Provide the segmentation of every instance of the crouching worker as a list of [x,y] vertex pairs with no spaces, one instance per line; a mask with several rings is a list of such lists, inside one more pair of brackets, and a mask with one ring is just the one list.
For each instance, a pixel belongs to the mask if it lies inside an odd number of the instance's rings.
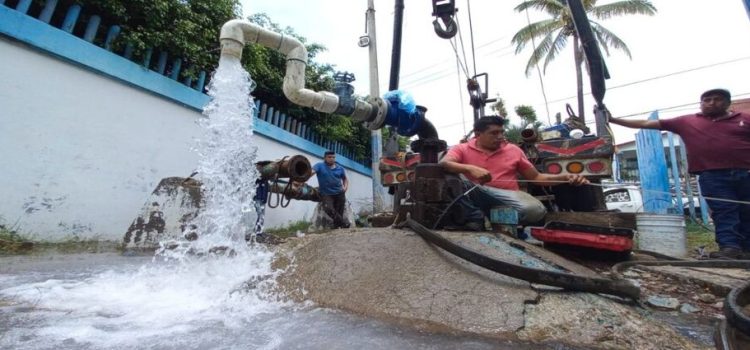
[[504,136],[504,119],[498,116],[486,116],[478,119],[473,126],[474,137],[467,142],[452,147],[439,164],[448,172],[464,175],[465,191],[477,184],[482,185],[470,192],[467,197],[458,202],[464,207],[467,219],[466,229],[480,231],[484,229],[484,217],[489,215],[490,208],[501,205],[509,205],[519,213],[519,224],[534,224],[542,220],[546,212],[544,205],[530,194],[519,190],[517,174],[529,181],[539,185],[548,186],[564,183],[575,185],[582,185],[590,182],[582,175],[555,175],[539,173],[518,146],[507,142]]

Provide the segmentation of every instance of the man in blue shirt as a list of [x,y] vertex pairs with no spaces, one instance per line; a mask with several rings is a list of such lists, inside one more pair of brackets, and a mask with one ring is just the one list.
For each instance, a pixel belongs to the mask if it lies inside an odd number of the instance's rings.
[[323,209],[333,220],[334,228],[346,228],[350,227],[349,221],[345,218],[344,213],[346,202],[345,194],[349,183],[344,168],[337,164],[335,152],[331,151],[326,151],[324,155],[324,162],[320,162],[314,165],[312,174],[316,174],[319,185],[319,191],[321,198]]

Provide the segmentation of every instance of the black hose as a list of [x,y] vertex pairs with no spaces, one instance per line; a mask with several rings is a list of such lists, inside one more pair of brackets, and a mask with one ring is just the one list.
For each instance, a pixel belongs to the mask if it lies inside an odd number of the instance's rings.
[[750,337],[750,316],[742,310],[748,305],[750,305],[750,281],[744,285],[733,289],[732,289],[725,299],[724,306],[724,312],[727,322],[735,328],[746,335]]
[[499,273],[508,276],[529,282],[564,288],[568,290],[586,292],[607,294],[637,300],[640,295],[640,288],[626,280],[614,280],[579,276],[573,274],[536,269],[497,260],[456,244],[431,231],[412,219],[406,219],[407,225],[424,239],[448,252],[477,265]]

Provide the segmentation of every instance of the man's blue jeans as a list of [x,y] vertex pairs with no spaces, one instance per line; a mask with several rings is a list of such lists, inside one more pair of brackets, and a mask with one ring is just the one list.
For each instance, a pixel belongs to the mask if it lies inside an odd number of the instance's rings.
[[[714,222],[716,241],[720,248],[731,247],[741,249],[745,251],[750,251],[750,204],[742,204],[734,202],[715,200],[706,198],[706,201],[711,211],[711,216]],[[700,172],[699,182],[703,196],[734,201],[750,202],[750,169],[724,169],[720,170],[711,170]]]
[[[460,202],[467,212],[467,219],[470,221],[484,221],[484,217],[489,215],[490,209],[495,206],[506,205],[510,206],[518,212],[519,216],[519,222],[522,224],[533,224],[543,219],[546,213],[546,209],[541,202],[526,192],[502,189],[485,186],[479,186],[468,195],[468,198],[463,198]],[[464,180],[465,191],[471,188],[475,184],[467,180]]]

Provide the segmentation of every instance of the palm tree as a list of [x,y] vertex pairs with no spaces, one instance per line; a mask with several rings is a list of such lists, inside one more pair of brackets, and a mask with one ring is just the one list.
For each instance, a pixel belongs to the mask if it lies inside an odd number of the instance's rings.
[[[535,44],[535,39],[542,38],[540,42],[535,47],[526,67],[526,75],[529,76],[532,70],[539,62],[543,61],[543,68],[545,72],[549,63],[554,60],[565,47],[569,37],[573,38],[574,61],[576,66],[578,115],[584,122],[583,89],[583,82],[581,65],[584,60],[583,52],[566,0],[526,0],[514,8],[518,12],[524,12],[531,8],[548,13],[552,18],[529,24],[517,32],[512,39],[512,43],[516,45],[516,54],[520,53],[529,43]],[[649,0],[624,0],[597,6],[597,0],[581,0],[589,18],[590,25],[599,46],[609,57],[609,48],[622,50],[628,57],[632,58],[629,48],[620,38],[593,19],[602,20],[621,15],[634,14],[654,15],[657,10]]]

